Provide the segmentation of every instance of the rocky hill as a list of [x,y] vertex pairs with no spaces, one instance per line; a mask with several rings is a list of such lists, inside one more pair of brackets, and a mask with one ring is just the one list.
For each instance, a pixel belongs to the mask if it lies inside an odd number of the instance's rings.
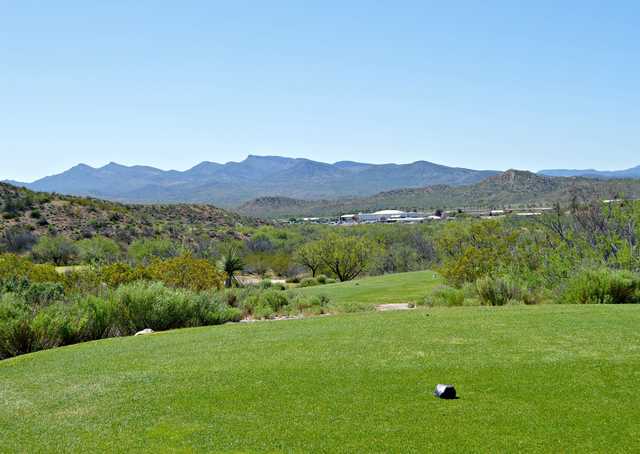
[[100,235],[112,238],[123,243],[128,243],[135,239],[145,237],[165,237],[177,240],[186,240],[198,237],[219,238],[240,236],[239,229],[245,226],[255,226],[262,222],[209,205],[182,204],[144,205],[123,204],[95,199],[39,192],[0,183],[0,234],[7,229],[16,227],[37,235],[57,233],[76,239]]

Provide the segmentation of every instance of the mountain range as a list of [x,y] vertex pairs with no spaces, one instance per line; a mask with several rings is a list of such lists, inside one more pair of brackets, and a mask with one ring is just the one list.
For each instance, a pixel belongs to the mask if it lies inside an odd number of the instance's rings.
[[373,164],[348,161],[342,161],[329,164],[307,159],[249,155],[244,161],[223,163],[203,162],[186,171],[166,171],[146,166],[126,166],[114,163],[98,168],[80,164],[64,172],[29,183],[10,181],[6,182],[33,190],[94,197],[116,201],[145,203],[162,202],[207,203],[225,207],[235,207],[258,197],[273,196],[286,196],[303,200],[333,199],[347,197],[370,196],[380,192],[403,188],[412,188],[443,184],[454,186],[473,184],[500,172],[449,167],[425,161],[419,161],[408,164]]
[[576,169],[551,169],[538,171],[538,174],[548,176],[574,177],[577,176],[602,179],[611,179],[640,178],[640,165],[635,167],[623,170],[608,171],[604,171],[592,169],[584,169],[580,170]]

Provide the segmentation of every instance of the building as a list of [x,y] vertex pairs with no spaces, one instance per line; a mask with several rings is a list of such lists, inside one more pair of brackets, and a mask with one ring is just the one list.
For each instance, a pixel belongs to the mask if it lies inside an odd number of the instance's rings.
[[417,222],[424,219],[419,217],[418,213],[412,212],[407,212],[399,210],[381,210],[373,213],[359,213],[357,216],[357,220],[364,223],[405,222]]

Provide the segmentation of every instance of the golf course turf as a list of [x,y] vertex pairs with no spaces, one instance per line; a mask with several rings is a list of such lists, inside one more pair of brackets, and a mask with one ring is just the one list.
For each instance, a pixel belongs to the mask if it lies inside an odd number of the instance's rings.
[[[640,447],[640,398],[636,392],[640,381],[640,306],[535,306],[443,308],[381,313],[373,312],[297,320],[251,323],[179,330],[145,336],[110,339],[35,353],[0,362],[0,452],[194,452],[630,452]],[[455,383],[460,399],[449,401],[436,399],[431,393],[437,383]]]
[[307,295],[327,295],[332,302],[339,304],[389,304],[422,302],[437,286],[443,283],[443,279],[437,274],[432,271],[417,271],[411,272],[373,276],[345,282],[309,287],[297,290]]

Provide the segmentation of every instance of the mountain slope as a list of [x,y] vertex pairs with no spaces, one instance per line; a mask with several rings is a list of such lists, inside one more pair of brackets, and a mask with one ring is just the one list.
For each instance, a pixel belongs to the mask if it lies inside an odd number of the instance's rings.
[[221,164],[210,162],[203,162],[186,171],[167,171],[145,166],[124,166],[114,163],[98,168],[80,164],[60,174],[46,177],[23,186],[34,190],[95,197],[125,202],[187,202],[210,203],[222,206],[231,207],[261,196],[285,196],[308,200],[373,195],[379,192],[401,188],[441,184],[455,186],[475,183],[497,173],[493,171],[481,171],[443,166],[424,161],[420,161],[409,164],[384,164],[380,165],[345,161],[329,164],[305,159],[274,156],[258,156],[250,155],[244,161]]
[[109,237],[123,243],[128,243],[137,238],[150,237],[165,237],[177,240],[187,241],[200,236],[215,238],[237,236],[238,227],[257,224],[261,222],[209,205],[178,204],[168,205],[128,205],[83,197],[65,196],[41,192],[37,192],[0,183],[0,234],[11,228],[32,232],[35,236],[56,233],[75,239],[79,239],[99,235]]
[[575,196],[585,199],[608,199],[623,195],[632,198],[640,198],[640,180],[598,180],[587,178],[573,178],[541,176],[527,171],[510,170],[472,185],[455,187],[444,185],[437,185],[420,188],[408,188],[383,192],[367,197],[337,199],[333,200],[307,201],[280,197],[255,199],[240,206],[237,211],[247,215],[269,218],[279,217],[334,216],[348,212],[362,212],[390,208],[413,210],[434,210],[440,208],[501,208],[507,206],[548,205],[558,202],[567,203]]

